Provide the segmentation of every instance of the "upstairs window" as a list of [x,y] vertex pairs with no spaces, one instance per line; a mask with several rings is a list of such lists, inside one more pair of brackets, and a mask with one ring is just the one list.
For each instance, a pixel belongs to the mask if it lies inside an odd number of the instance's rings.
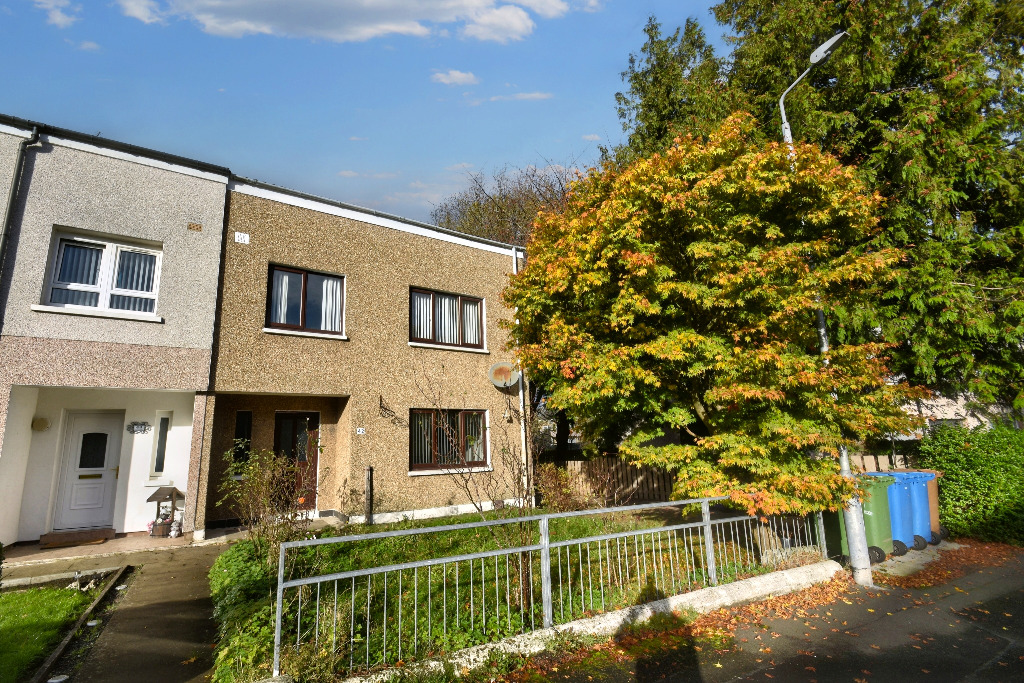
[[410,342],[424,343],[456,347],[483,348],[483,300],[478,298],[419,289],[411,289],[410,294]]
[[466,467],[481,467],[487,465],[486,430],[485,410],[470,410],[411,409],[410,414],[410,470],[446,469]]
[[339,335],[343,335],[343,300],[344,296],[343,277],[277,266],[270,267],[267,320],[268,327]]
[[59,237],[47,298],[49,305],[61,307],[120,311],[155,314],[162,252],[117,242],[76,236]]

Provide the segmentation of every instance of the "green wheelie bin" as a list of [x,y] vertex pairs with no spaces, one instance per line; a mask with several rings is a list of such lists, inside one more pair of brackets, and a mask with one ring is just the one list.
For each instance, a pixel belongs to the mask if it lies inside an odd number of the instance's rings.
[[[869,560],[874,564],[884,561],[893,551],[892,535],[887,487],[895,482],[895,478],[886,476],[861,477],[859,481],[866,494],[862,504],[864,524],[868,546]],[[824,513],[826,542],[830,557],[840,556],[849,558],[849,549],[843,513]]]

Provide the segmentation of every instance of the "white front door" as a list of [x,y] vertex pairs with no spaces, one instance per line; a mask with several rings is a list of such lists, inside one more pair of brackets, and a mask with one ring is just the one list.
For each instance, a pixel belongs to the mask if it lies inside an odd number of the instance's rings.
[[68,426],[65,434],[63,472],[53,530],[112,527],[113,509],[120,456],[121,432],[124,422],[123,413],[70,413],[68,419]]

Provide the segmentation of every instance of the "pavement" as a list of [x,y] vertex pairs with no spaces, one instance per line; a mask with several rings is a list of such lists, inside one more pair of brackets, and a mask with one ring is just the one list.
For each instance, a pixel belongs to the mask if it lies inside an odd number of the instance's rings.
[[[551,681],[700,681],[715,683],[735,680],[833,682],[899,681],[1024,681],[1024,553],[1023,549],[1005,566],[978,568],[942,586],[920,590],[851,587],[837,599],[818,605],[808,605],[797,618],[763,618],[753,624],[741,622],[735,632],[735,649],[725,653],[666,638],[655,639],[639,657],[633,653],[621,661],[571,669],[566,673],[549,672]],[[31,546],[14,548],[4,569],[4,579],[22,579],[125,565],[137,568],[128,589],[70,683],[135,681],[189,683],[209,680],[216,635],[207,577],[211,564],[237,534],[195,545],[146,544],[144,539],[131,539],[118,547],[105,545],[43,551]],[[883,566],[892,574],[910,574],[956,544],[946,544],[887,561]]]
[[[69,683],[139,681],[158,683],[189,683],[209,680],[216,637],[207,573],[216,558],[238,534],[226,534],[198,545],[188,545],[179,539],[154,539],[147,536],[129,536],[99,545],[43,550],[36,545],[10,547],[4,567],[4,580],[27,580],[127,565],[136,568],[126,593]],[[50,676],[67,673],[54,668]]]
[[[1017,550],[1015,558],[999,567],[977,567],[943,585],[922,589],[847,588],[837,597],[816,605],[811,597],[786,619],[756,604],[749,608],[758,618],[737,618],[733,648],[727,651],[662,634],[618,649],[618,655],[592,656],[578,662],[557,664],[532,681],[590,682],[595,681],[702,681],[706,683],[733,681],[879,682],[1024,681],[1024,550]],[[908,574],[956,545],[945,543],[907,558],[887,561],[890,573]]]

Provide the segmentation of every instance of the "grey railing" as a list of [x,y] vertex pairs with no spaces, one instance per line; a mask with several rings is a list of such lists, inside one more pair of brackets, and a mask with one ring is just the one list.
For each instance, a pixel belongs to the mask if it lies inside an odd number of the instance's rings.
[[[710,505],[725,498],[706,498],[610,508],[288,542],[281,544],[275,614],[274,675],[280,675],[282,652],[302,659],[304,654],[351,673],[419,659],[687,591],[725,583],[792,563],[826,558],[821,516],[756,518],[727,512],[712,512]],[[478,552],[397,562],[381,556],[368,565],[333,571],[338,565],[353,564],[339,544],[357,547],[360,542],[392,539],[391,555],[418,554],[417,538],[437,534],[462,534],[487,532],[480,544],[496,546]],[[662,525],[573,538],[570,518],[643,512],[653,524],[660,513]],[[304,564],[293,557],[304,551],[307,555],[329,550],[327,559],[305,560],[304,566],[313,568],[312,576],[285,576]],[[562,524],[569,538],[552,539],[552,526]],[[695,510],[684,517],[679,509]]]

